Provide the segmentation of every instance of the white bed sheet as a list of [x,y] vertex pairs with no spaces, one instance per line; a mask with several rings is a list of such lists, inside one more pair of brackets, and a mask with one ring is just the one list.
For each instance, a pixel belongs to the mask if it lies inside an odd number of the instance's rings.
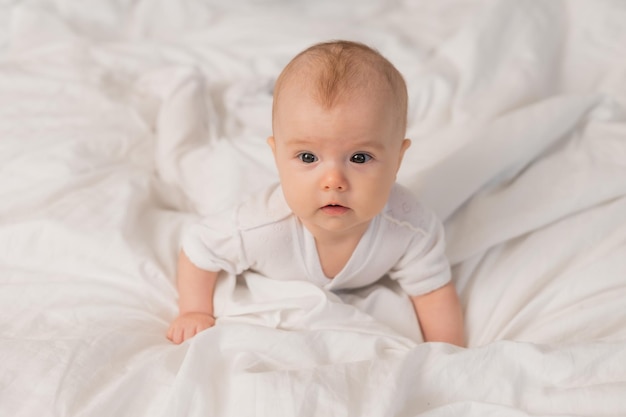
[[[384,1],[304,2],[239,0],[230,2],[154,0],[84,3],[79,1],[5,1],[0,9],[0,416],[489,416],[626,416],[626,52],[626,4],[622,1]],[[410,92],[409,136],[414,140],[398,176],[445,220],[449,256],[465,312],[469,349],[413,341],[400,333],[402,314],[389,306],[395,294],[384,287],[358,296],[390,321],[384,324],[334,296],[304,282],[272,282],[254,276],[221,282],[220,294],[234,303],[216,327],[177,347],[163,337],[176,312],[175,263],[180,233],[189,222],[226,206],[277,179],[265,138],[270,134],[271,83],[291,56],[312,43],[334,37],[366,41],[388,56],[406,76]]]

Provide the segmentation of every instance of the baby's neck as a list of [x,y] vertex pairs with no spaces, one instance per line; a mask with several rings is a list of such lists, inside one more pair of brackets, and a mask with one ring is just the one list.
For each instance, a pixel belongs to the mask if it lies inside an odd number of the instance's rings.
[[329,232],[316,234],[311,232],[314,236],[318,256],[321,267],[326,277],[331,279],[341,272],[350,259],[366,230],[367,230],[367,225],[360,230],[355,230],[348,233],[341,234]]

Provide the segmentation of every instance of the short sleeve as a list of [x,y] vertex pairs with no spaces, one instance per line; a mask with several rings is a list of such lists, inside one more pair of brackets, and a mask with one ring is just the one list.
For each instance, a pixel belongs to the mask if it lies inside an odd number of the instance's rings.
[[218,271],[223,270],[232,274],[239,274],[248,267],[241,249],[241,240],[236,221],[236,211],[229,210],[222,213],[204,219],[200,222],[191,225],[184,231],[181,245],[184,252],[193,264],[199,268],[210,271]]
[[415,231],[414,237],[410,239],[406,251],[389,273],[390,277],[398,282],[405,292],[412,296],[422,295],[435,290],[447,284],[451,278],[450,266],[445,254],[445,243],[444,230],[442,224],[432,212],[422,207],[421,220],[420,218],[421,227]]

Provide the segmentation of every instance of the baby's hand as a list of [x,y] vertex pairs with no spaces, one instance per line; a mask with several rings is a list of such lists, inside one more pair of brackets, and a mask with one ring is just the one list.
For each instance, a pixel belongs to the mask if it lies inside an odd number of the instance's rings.
[[204,330],[215,325],[215,318],[210,314],[193,312],[188,313],[182,314],[175,319],[170,326],[167,333],[167,338],[177,345],[192,337]]

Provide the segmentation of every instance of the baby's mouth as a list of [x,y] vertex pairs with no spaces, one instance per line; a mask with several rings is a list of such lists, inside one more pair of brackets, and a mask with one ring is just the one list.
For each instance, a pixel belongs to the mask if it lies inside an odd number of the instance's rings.
[[348,211],[350,209],[346,207],[338,204],[329,204],[327,205],[322,207],[321,209],[324,213],[328,215],[335,216],[341,215]]

